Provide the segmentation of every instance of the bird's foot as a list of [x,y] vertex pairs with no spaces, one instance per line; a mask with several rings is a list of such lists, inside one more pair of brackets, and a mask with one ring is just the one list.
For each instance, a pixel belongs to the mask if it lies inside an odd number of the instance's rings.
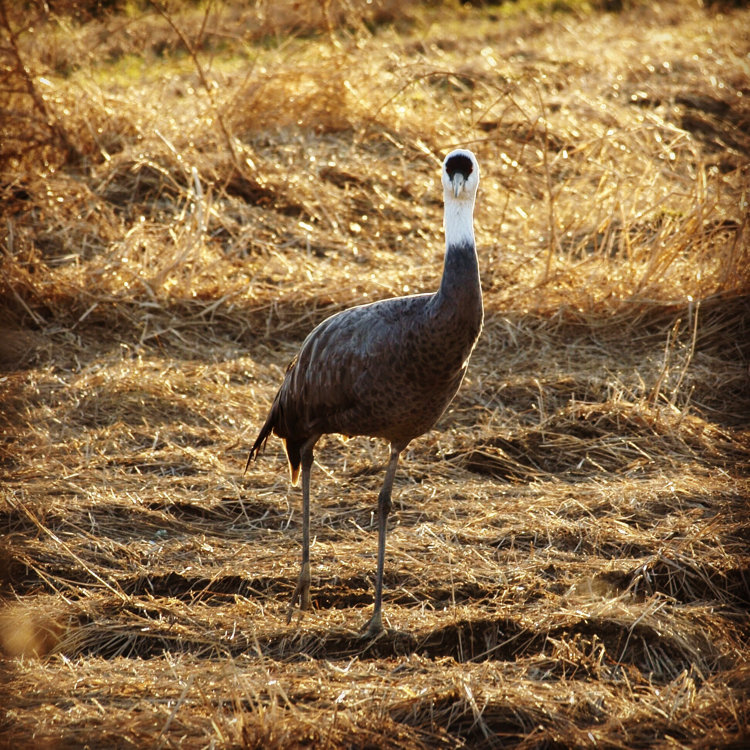
[[385,631],[382,621],[382,617],[380,612],[376,612],[363,627],[360,632],[360,638],[363,640],[370,640],[376,638],[384,633]]
[[299,610],[304,611],[310,609],[310,588],[311,584],[310,563],[303,563],[297,584],[287,611],[287,616],[286,623],[290,623],[296,606],[299,601]]

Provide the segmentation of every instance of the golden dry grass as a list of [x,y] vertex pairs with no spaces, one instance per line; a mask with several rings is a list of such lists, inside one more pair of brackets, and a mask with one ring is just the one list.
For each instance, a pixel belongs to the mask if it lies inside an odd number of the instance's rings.
[[[105,16],[92,4],[0,6],[2,227],[0,266],[1,526],[2,747],[28,747],[430,747],[742,747],[748,740],[749,665],[750,243],[747,206],[750,145],[750,11],[739,4],[528,2],[470,6],[342,2],[115,6]],[[462,390],[436,430],[414,442],[398,473],[387,555],[384,638],[364,644],[355,631],[369,616],[375,560],[374,502],[388,451],[376,440],[322,440],[313,479],[313,611],[288,626],[283,621],[298,569],[301,513],[277,442],[242,476],[243,461],[289,360],[307,331],[331,312],[362,301],[435,288],[442,268],[440,159],[457,144],[473,148],[483,169],[476,219],[487,323]]]

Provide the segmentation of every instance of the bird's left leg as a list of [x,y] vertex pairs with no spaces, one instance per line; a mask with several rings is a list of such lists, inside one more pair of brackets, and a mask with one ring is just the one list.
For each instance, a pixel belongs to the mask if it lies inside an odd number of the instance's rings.
[[376,585],[373,615],[363,628],[363,637],[374,637],[383,630],[382,617],[382,594],[385,554],[387,523],[387,519],[392,506],[391,496],[393,483],[398,464],[400,454],[404,446],[396,446],[392,444],[389,463],[386,472],[385,479],[378,498],[378,550],[376,580]]
[[313,462],[313,447],[315,442],[313,439],[301,447],[301,475],[303,502],[303,544],[301,568],[297,584],[287,612],[287,625],[291,622],[295,606],[298,601],[302,611],[310,608],[310,594],[311,578],[309,549],[310,545],[310,475]]

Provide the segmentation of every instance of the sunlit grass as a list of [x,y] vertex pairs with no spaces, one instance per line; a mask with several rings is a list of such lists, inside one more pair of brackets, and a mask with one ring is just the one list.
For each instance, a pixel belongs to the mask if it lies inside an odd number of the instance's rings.
[[[9,79],[0,128],[3,227],[0,239],[0,522],[0,639],[5,738],[12,746],[391,747],[736,747],[748,730],[742,707],[750,660],[743,625],[747,610],[749,280],[747,78],[744,67],[746,8],[725,13],[673,1],[603,12],[604,3],[526,1],[498,4],[335,3],[181,4],[163,14],[138,2],[86,21],[42,16],[11,45],[4,26],[3,51],[24,61]],[[326,315],[357,303],[438,288],[444,253],[439,168],[445,151],[460,144],[476,151],[482,174],[475,219],[485,310],[485,327],[459,394],[436,429],[410,445],[396,479],[386,565],[386,637],[364,645],[355,632],[370,612],[375,549],[375,503],[388,450],[381,440],[321,439],[313,474],[313,610],[288,626],[284,616],[298,570],[300,509],[276,438],[243,475],[247,452],[300,341]]]

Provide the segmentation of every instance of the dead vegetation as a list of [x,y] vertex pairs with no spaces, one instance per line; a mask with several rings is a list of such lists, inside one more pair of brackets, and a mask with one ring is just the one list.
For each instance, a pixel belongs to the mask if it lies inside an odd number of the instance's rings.
[[[113,4],[105,15],[94,4],[0,5],[2,226],[0,266],[1,464],[0,632],[3,703],[0,743],[8,747],[741,747],[748,739],[750,364],[750,233],[747,206],[750,141],[750,13],[739,4],[533,3],[470,6],[346,1],[181,6]],[[367,300],[435,288],[442,265],[439,159],[457,144],[475,149],[484,171],[476,217],[487,323],[464,386],[439,428],[413,444],[397,478],[385,578],[387,636],[365,644],[355,634],[372,600],[375,498],[386,451],[377,441],[327,439],[319,454],[313,516],[313,612],[288,627],[283,620],[298,567],[299,508],[277,445],[241,476],[247,450],[292,354],[309,328],[333,311]]]

